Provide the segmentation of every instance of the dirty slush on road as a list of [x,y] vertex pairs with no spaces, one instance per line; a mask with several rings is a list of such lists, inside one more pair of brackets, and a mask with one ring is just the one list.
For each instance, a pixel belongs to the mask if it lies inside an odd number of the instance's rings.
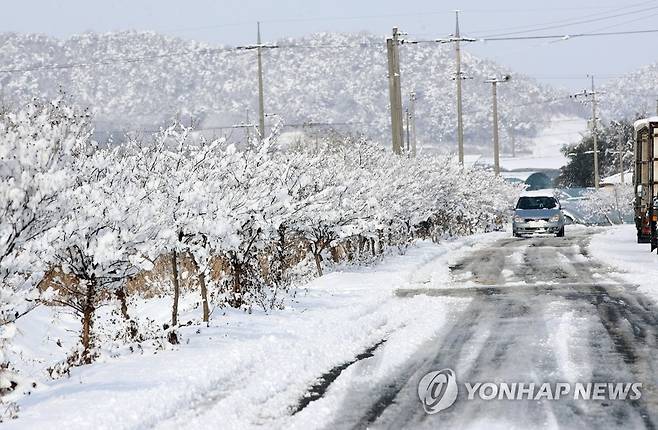
[[[410,289],[397,291],[401,298],[422,294],[433,296],[463,297],[471,300],[466,309],[450,316],[451,323],[435,338],[419,349],[399,373],[391,376],[385,384],[374,384],[364,393],[362,385],[346,397],[342,411],[326,428],[462,428],[475,427],[528,428],[656,428],[658,424],[658,393],[656,389],[658,362],[658,308],[638,292],[636,286],[624,284],[610,270],[589,257],[587,249],[591,233],[579,230],[565,238],[539,237],[527,239],[504,239],[489,247],[473,252],[451,267],[454,285],[439,289]],[[459,383],[494,382],[544,383],[577,382],[642,383],[642,398],[634,400],[575,400],[571,397],[552,400],[467,399],[467,393],[461,390],[453,406],[435,415],[425,414],[418,397],[418,383],[426,373],[446,368],[454,369]],[[377,350],[371,360],[376,368]]]

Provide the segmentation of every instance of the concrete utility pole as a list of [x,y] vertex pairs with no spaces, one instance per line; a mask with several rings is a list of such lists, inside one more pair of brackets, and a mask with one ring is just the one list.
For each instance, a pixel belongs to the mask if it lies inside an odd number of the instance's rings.
[[405,110],[406,126],[406,152],[409,153],[410,151],[410,113],[409,108],[408,106]]
[[594,152],[593,156],[594,160],[595,189],[599,189],[599,174],[598,153],[597,130],[597,121],[596,112],[597,104],[595,88],[594,80],[594,76],[592,74],[591,79],[591,86],[592,108],[592,126],[593,148]]
[[455,11],[456,17],[455,43],[456,63],[455,79],[457,84],[457,123],[458,145],[459,162],[462,166],[464,163],[463,129],[463,118],[462,95],[462,83],[461,60],[460,38],[459,19],[459,11]]
[[265,138],[265,122],[264,103],[263,80],[262,57],[262,49],[260,27],[260,21],[257,24],[257,47],[258,69],[258,91],[259,113],[259,132],[261,140]]
[[585,99],[589,99],[592,105],[592,114],[591,125],[593,144],[594,174],[594,182],[595,190],[599,188],[600,181],[599,176],[598,149],[598,144],[596,130],[597,132],[597,124],[598,120],[597,115],[597,100],[596,96],[604,93],[595,91],[594,76],[591,74],[591,91],[584,90],[580,93],[570,96],[572,98],[584,97]]
[[511,146],[511,150],[512,158],[514,158],[516,157],[515,150],[516,150],[515,145],[515,131],[513,127],[510,130]]
[[494,170],[496,175],[500,175],[500,159],[499,136],[498,118],[497,99],[497,84],[500,83],[507,82],[512,78],[508,75],[506,75],[501,78],[493,77],[485,81],[485,83],[492,83],[493,113],[493,141],[494,149],[493,147],[494,157]]
[[413,157],[416,157],[417,152],[416,131],[416,123],[415,106],[416,96],[415,92],[411,92],[410,97],[410,103],[409,101],[410,106],[409,111],[410,109],[411,129],[411,153]]
[[264,103],[263,80],[262,55],[262,49],[275,49],[280,47],[277,45],[267,45],[261,43],[260,24],[258,21],[257,26],[257,45],[237,46],[235,50],[256,50],[257,52],[258,91],[259,117],[257,133],[260,135],[260,140],[264,139],[265,135],[265,120]]
[[400,34],[397,27],[393,27],[392,37],[386,39],[388,60],[389,90],[391,114],[392,146],[394,154],[401,154],[404,138],[404,134],[401,93],[401,81],[399,59],[399,38]]
[[447,42],[455,42],[456,70],[454,78],[457,84],[457,128],[458,150],[459,162],[462,166],[464,162],[464,143],[463,120],[462,93],[462,80],[466,79],[463,75],[461,69],[461,53],[460,42],[474,42],[476,39],[461,37],[459,25],[459,10],[455,10],[456,23],[455,34]]
[[618,146],[619,158],[620,180],[621,185],[625,185],[624,170],[623,162],[624,150],[624,136],[620,132]]
[[[246,147],[244,148],[249,148],[251,139],[250,136],[250,129],[249,127],[245,127],[246,135]],[[246,114],[246,124],[249,124],[250,122],[249,113],[249,109],[247,109]]]

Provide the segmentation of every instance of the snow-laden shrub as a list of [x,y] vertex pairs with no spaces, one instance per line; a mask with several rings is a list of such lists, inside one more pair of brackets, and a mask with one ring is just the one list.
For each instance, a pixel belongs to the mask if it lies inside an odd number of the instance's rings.
[[[81,320],[80,343],[62,366],[53,369],[53,375],[68,371],[68,366],[90,363],[104,349],[95,341],[137,344],[146,339],[163,338],[178,344],[178,305],[181,292],[182,262],[191,262],[192,284],[198,288],[203,322],[209,321],[212,307],[228,306],[249,311],[256,305],[266,310],[279,306],[295,278],[307,275],[309,266],[320,276],[330,260],[361,263],[375,260],[388,249],[402,251],[417,238],[434,239],[500,228],[517,190],[489,172],[460,166],[449,156],[398,157],[383,147],[360,136],[332,136],[286,149],[277,146],[278,127],[262,142],[254,140],[242,151],[220,139],[208,141],[190,129],[175,123],[150,138],[129,138],[123,145],[103,149],[87,143],[68,161],[64,184],[51,199],[54,211],[43,229],[49,234],[35,235],[24,243],[48,254],[48,260],[72,280],[54,285],[49,300],[75,309]],[[171,320],[161,332],[146,334],[130,316],[125,284],[134,277],[152,269],[156,260],[167,261],[171,276]],[[96,310],[105,303],[115,306],[122,319],[113,337],[107,335],[107,327],[94,327]],[[11,269],[25,279],[43,269],[33,252],[20,270]],[[83,124],[75,135],[87,140]]]
[[583,199],[578,202],[579,211],[583,214],[585,222],[595,224],[607,224],[611,225],[624,223],[633,220],[633,209],[634,199],[633,186],[629,184],[622,185],[618,184],[614,186],[588,190],[583,195]]
[[76,155],[83,151],[91,135],[87,113],[69,107],[60,101],[49,103],[35,101],[16,111],[0,111],[0,402],[11,400],[12,394],[22,391],[19,377],[12,371],[4,353],[10,346],[10,341],[15,331],[14,322],[36,305],[37,293],[36,286],[40,280],[53,251],[50,245],[55,227],[64,211],[62,195],[71,185],[74,179],[71,171]]

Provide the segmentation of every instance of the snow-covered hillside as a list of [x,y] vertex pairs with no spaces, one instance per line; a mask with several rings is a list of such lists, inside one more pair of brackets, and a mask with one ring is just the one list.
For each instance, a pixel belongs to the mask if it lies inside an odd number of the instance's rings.
[[630,73],[607,84],[603,88],[604,94],[601,101],[601,108],[604,119],[609,118],[625,118],[632,119],[649,114],[654,115],[657,109],[658,91],[656,84],[658,81],[658,62],[640,68],[634,72]]
[[[251,120],[255,118],[257,95],[256,55],[254,51],[230,51],[147,32],[124,32],[104,34],[89,33],[63,40],[37,35],[0,34],[0,69],[20,69],[0,76],[0,85],[4,103],[14,103],[41,96],[50,97],[62,89],[79,103],[90,107],[96,117],[96,130],[154,129],[179,113],[185,121],[193,114],[200,128],[234,124],[246,120],[248,109]],[[304,38],[277,41],[281,48],[264,50],[266,111],[279,114],[288,125],[309,122],[340,122],[359,123],[353,127],[374,137],[389,139],[388,88],[384,37],[365,34],[317,34]],[[489,61],[471,55],[465,50],[463,71],[470,79],[464,80],[464,103],[467,152],[478,153],[490,139],[491,87],[483,82],[487,77],[497,74],[512,74],[512,81],[499,87],[499,99],[502,139],[513,126],[518,137],[529,137],[542,127],[535,122],[548,120],[556,113],[578,113],[581,108],[567,101],[565,96]],[[401,46],[403,99],[414,89],[417,94],[417,127],[420,144],[438,145],[448,151],[455,150],[454,55],[451,47],[434,44],[406,45]],[[38,68],[41,65],[99,63],[89,67]],[[127,57],[143,59],[135,62],[122,61]]]

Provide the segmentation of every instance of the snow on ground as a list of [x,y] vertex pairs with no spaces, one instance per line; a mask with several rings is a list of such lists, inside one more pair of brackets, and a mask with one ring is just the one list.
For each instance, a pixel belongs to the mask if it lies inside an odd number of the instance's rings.
[[[402,299],[393,297],[398,288],[441,287],[450,280],[448,261],[460,253],[490,244],[509,233],[489,233],[437,244],[422,242],[401,256],[388,256],[378,265],[368,268],[352,268],[328,274],[311,282],[285,310],[247,314],[235,311],[215,315],[209,327],[194,325],[180,329],[183,341],[180,346],[166,350],[126,354],[74,369],[68,378],[49,380],[44,369],[64,357],[76,340],[79,327],[77,320],[56,307],[42,307],[21,319],[16,343],[21,352],[20,368],[39,382],[35,391],[21,400],[19,418],[4,424],[3,428],[47,428],[54,422],[61,428],[123,429],[152,427],[165,428],[192,428],[203,423],[216,422],[223,428],[248,428],[257,426],[301,428],[324,420],[316,413],[320,409],[329,414],[341,400],[340,388],[319,400],[327,407],[315,408],[313,417],[303,412],[291,416],[291,411],[319,377],[336,366],[348,362],[382,340],[387,339],[380,349],[386,362],[382,372],[402,365],[416,349],[443,328],[448,311],[458,310],[467,305],[471,299],[417,296]],[[153,299],[132,305],[131,314],[165,322],[170,305],[167,299]],[[180,321],[197,320],[199,311],[193,307],[194,298],[186,296]]]
[[[564,145],[578,142],[587,130],[587,121],[582,118],[571,116],[555,116],[544,128],[540,129],[538,133],[527,146],[531,149],[531,154],[527,155],[520,155],[516,157],[502,156],[500,162],[501,168],[505,170],[540,169],[558,169],[567,164],[568,158],[563,155],[560,150]],[[503,148],[505,148],[505,143],[503,142]]]
[[619,226],[607,228],[604,232],[593,237],[590,246],[590,252],[592,256],[609,265],[623,277],[626,282],[638,285],[638,290],[658,301],[658,257],[655,252],[650,254],[650,244],[637,244],[636,228],[634,224],[627,224]]

